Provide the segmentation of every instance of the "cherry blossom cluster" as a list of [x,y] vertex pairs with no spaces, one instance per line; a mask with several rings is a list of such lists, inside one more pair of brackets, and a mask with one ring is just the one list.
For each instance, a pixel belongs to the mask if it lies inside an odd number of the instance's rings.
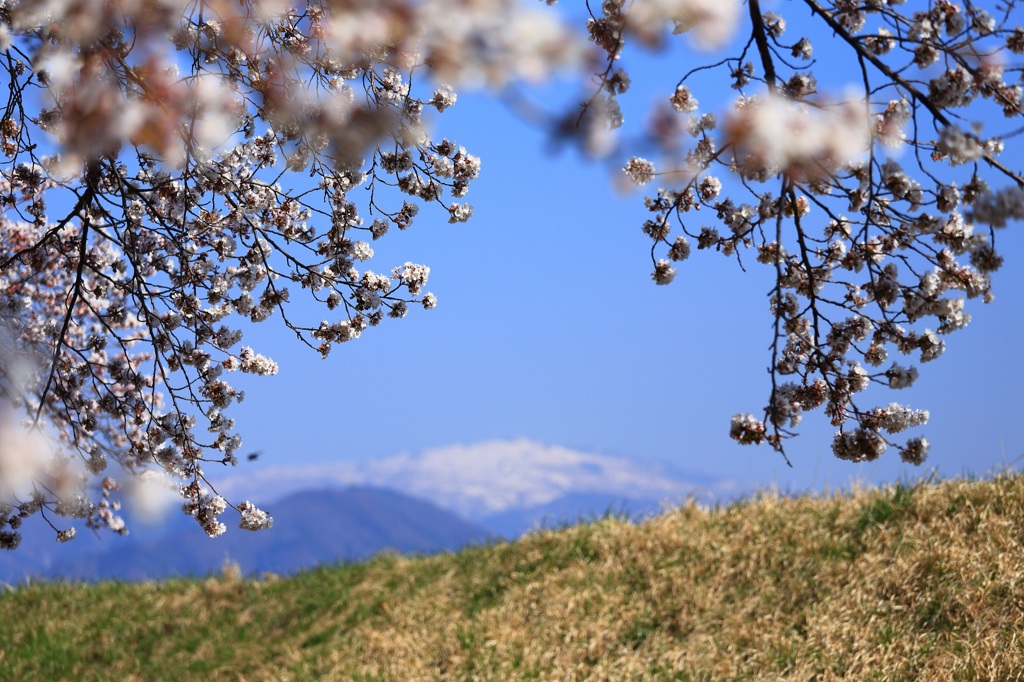
[[[632,156],[621,169],[635,185],[663,185],[647,197],[643,233],[651,240],[652,280],[663,285],[679,279],[676,264],[690,256],[692,246],[746,262],[745,254],[775,274],[769,297],[772,324],[770,397],[762,418],[744,412],[733,417],[729,435],[742,444],[767,443],[781,452],[806,411],[821,409],[837,430],[832,450],[839,459],[873,460],[894,444],[904,460],[917,464],[925,460],[929,442],[919,436],[897,445],[890,437],[927,421],[927,413],[899,406],[865,407],[862,394],[873,385],[901,390],[915,383],[918,367],[892,360],[893,353],[928,363],[944,353],[947,335],[969,324],[966,299],[993,300],[990,275],[1002,265],[994,229],[1024,218],[1024,179],[1004,147],[1021,126],[1024,14],[1013,0],[991,12],[975,4],[950,2],[906,3],[902,0],[803,0],[797,5],[812,18],[799,24],[808,35],[789,35],[783,7],[763,13],[757,0],[749,0],[734,52],[685,72],[646,125],[661,158]],[[673,27],[653,25],[649,10],[606,1],[603,16],[591,19],[591,41],[607,55],[607,68],[594,74],[612,129],[624,124],[617,101],[631,81],[623,50],[631,36],[657,47]],[[836,42],[852,80],[838,83],[830,72],[828,91],[819,91],[813,41]],[[700,87],[720,83],[724,76],[737,94],[724,112],[702,111]],[[634,15],[647,32],[629,31]]]

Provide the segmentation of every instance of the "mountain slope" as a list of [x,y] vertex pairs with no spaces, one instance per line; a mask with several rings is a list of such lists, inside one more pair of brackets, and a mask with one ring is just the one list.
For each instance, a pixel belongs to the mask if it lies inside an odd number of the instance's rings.
[[1013,680],[1024,676],[1024,533],[1024,477],[1016,475],[987,480],[904,486],[827,499],[766,497],[711,511],[692,504],[639,525],[615,519],[527,536],[522,540],[421,559],[387,556],[362,564],[318,570],[283,579],[254,581],[215,579],[134,585],[34,585],[0,595],[5,620],[0,679],[181,679],[229,675],[241,679],[396,680],[482,679],[697,680]]

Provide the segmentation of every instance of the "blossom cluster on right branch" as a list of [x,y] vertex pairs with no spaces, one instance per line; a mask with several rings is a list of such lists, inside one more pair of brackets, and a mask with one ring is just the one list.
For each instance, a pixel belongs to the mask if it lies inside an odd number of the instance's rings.
[[[1018,4],[1012,0],[991,13],[974,3],[905,3],[901,0],[802,0],[801,35],[789,36],[783,8],[762,13],[757,0],[748,0],[737,53],[684,74],[651,125],[662,159],[630,158],[622,170],[637,186],[664,179],[665,185],[645,200],[650,214],[642,229],[651,240],[654,282],[668,285],[692,250],[716,251],[743,264],[744,253],[775,273],[769,301],[773,322],[770,395],[761,418],[743,412],[733,417],[729,434],[742,444],[767,443],[785,455],[784,445],[808,410],[823,409],[837,430],[831,449],[837,458],[855,461],[873,460],[894,445],[904,460],[918,465],[927,457],[928,441],[921,436],[897,443],[893,436],[927,421],[928,413],[898,404],[864,406],[859,395],[873,383],[897,390],[912,385],[919,374],[912,361],[927,363],[944,353],[944,336],[969,324],[965,299],[993,300],[990,276],[1004,261],[996,249],[996,229],[1024,216],[1024,179],[1003,155],[1006,134],[1015,135],[1021,124],[1024,36]],[[615,68],[628,41],[640,37],[628,28],[637,4],[607,0],[592,21],[591,38],[606,53],[608,68],[596,74],[604,109],[615,109],[630,80],[624,67]],[[814,43],[826,39],[855,79],[855,89],[832,95],[818,88]],[[701,112],[695,83],[710,70],[723,74],[738,94],[727,112]]]

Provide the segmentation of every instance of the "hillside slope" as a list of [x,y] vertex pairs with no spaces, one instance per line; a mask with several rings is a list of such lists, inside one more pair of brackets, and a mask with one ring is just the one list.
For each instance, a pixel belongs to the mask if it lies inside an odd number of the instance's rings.
[[860,492],[848,497],[791,499],[771,496],[713,511],[690,505],[638,525],[614,519],[531,535],[521,540],[427,558],[380,557],[368,563],[319,569],[290,578],[247,581],[228,578],[129,585],[32,585],[1,594],[0,679],[459,680],[777,680],[1008,680],[1024,678],[1024,477],[1016,475],[975,482],[959,481]]

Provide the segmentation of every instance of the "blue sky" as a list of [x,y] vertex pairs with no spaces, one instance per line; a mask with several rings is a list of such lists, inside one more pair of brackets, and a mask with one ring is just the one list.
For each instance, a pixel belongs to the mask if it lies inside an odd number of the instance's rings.
[[[432,267],[429,289],[438,294],[440,306],[368,330],[360,340],[337,347],[325,362],[268,322],[247,333],[246,341],[273,356],[282,367],[278,376],[250,381],[245,402],[235,410],[247,447],[263,449],[262,466],[370,458],[441,445],[520,436],[595,451],[669,463],[685,470],[747,475],[761,482],[800,487],[863,477],[881,481],[915,473],[891,453],[878,462],[859,466],[833,460],[829,450],[831,427],[814,413],[805,420],[802,436],[788,445],[795,467],[789,470],[770,449],[735,446],[727,436],[729,417],[736,411],[759,412],[767,398],[770,327],[765,276],[752,267],[746,274],[718,254],[695,253],[669,287],[656,287],[650,279],[647,238],[639,231],[644,212],[640,195],[622,196],[611,190],[607,172],[569,154],[545,156],[541,137],[496,104],[469,100],[461,105],[467,119],[484,114],[491,125],[460,129],[459,141],[484,158],[483,173],[470,195],[477,212],[469,224],[451,225],[425,211],[405,234],[389,235],[375,244],[378,263],[424,262]],[[977,473],[1024,453],[1024,439],[1017,425],[1024,412],[1024,363],[1017,354],[1024,324],[1023,240],[1015,226],[999,234],[1008,265],[995,278],[997,301],[987,306],[971,301],[972,325],[947,339],[947,354],[925,367],[913,389],[878,397],[929,409],[933,419],[925,432],[933,444],[928,464],[949,475],[966,469]]]
[[[695,251],[670,287],[656,287],[650,279],[649,241],[639,229],[645,217],[641,193],[623,194],[614,188],[610,170],[569,150],[551,154],[545,136],[486,95],[461,93],[458,105],[437,119],[437,135],[453,138],[483,159],[482,172],[467,197],[476,210],[468,224],[448,225],[444,214],[424,209],[411,229],[379,239],[369,268],[381,271],[408,260],[432,267],[428,288],[439,297],[439,306],[368,330],[360,340],[336,347],[326,362],[270,321],[248,331],[244,342],[280,362],[279,376],[246,380],[247,400],[234,410],[247,450],[263,450],[257,463],[240,463],[241,471],[334,461],[359,461],[450,444],[519,437],[667,465],[683,472],[729,475],[792,490],[844,485],[853,479],[881,482],[927,475],[982,474],[1024,455],[1024,363],[1019,354],[1024,331],[1024,239],[1017,224],[996,234],[1007,265],[994,276],[995,303],[967,302],[974,321],[964,330],[946,337],[947,354],[922,368],[917,385],[905,391],[878,391],[858,404],[902,403],[931,411],[931,423],[921,431],[933,445],[923,467],[904,466],[892,449],[876,462],[857,465],[835,460],[829,451],[833,429],[818,412],[805,416],[800,437],[786,445],[794,468],[767,447],[741,447],[728,438],[729,418],[738,411],[760,414],[770,389],[767,369],[772,325],[767,303],[770,274],[755,264],[746,273],[718,254]],[[652,61],[633,98],[640,108],[671,92],[679,75]],[[303,310],[317,321],[323,313]]]

